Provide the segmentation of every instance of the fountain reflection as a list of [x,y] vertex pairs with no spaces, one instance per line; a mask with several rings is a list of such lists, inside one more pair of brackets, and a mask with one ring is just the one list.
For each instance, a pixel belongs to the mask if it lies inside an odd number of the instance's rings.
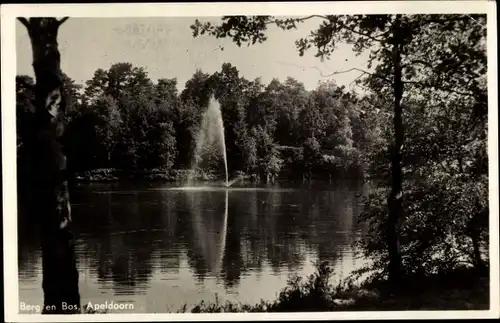
[[[351,189],[341,186],[329,190],[275,189],[263,187],[247,188],[188,189],[161,186],[145,190],[113,190],[106,186],[85,186],[73,195],[74,226],[77,237],[77,253],[82,297],[91,298],[122,296],[142,304],[150,310],[164,311],[164,305],[178,306],[213,297],[214,292],[228,299],[235,297],[239,301],[257,301],[261,298],[273,298],[284,285],[289,273],[312,274],[311,260],[331,261],[337,274],[346,274],[361,263],[353,257],[353,243],[362,235],[362,228],[357,225],[355,219],[358,210],[360,187]],[[29,223],[20,221],[19,246],[20,298],[29,300],[31,294],[40,288],[41,279],[39,247],[29,239]],[[174,299],[165,295],[176,294]]]
[[222,260],[225,250],[227,230],[228,214],[228,190],[222,191],[199,191],[186,193],[187,205],[191,218],[192,233],[191,238],[192,247],[190,249],[190,256],[197,271],[197,274],[202,278],[207,275],[217,276],[221,269]]

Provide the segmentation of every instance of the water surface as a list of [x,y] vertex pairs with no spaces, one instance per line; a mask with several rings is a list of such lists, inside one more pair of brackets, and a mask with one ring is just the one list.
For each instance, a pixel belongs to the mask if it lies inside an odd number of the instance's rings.
[[[178,309],[185,304],[192,305],[202,300],[212,301],[217,293],[218,299],[250,303],[275,299],[291,274],[308,275],[314,272],[313,261],[331,261],[337,278],[343,278],[354,269],[363,265],[365,261],[355,257],[354,242],[362,236],[364,229],[357,225],[355,218],[360,211],[363,188],[360,183],[342,182],[309,187],[286,184],[252,187],[209,187],[185,188],[162,184],[132,185],[81,185],[72,195],[74,231],[77,237],[76,251],[80,278],[80,291],[83,305],[88,303],[121,302],[134,304],[134,312],[159,313]],[[38,246],[37,234],[32,225],[19,220],[19,267],[20,301],[29,304],[41,304],[43,299],[40,250]]]

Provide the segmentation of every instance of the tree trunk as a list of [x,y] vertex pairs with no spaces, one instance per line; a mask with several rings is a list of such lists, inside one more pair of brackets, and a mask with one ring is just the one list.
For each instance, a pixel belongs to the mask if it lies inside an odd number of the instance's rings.
[[458,159],[458,164],[460,173],[462,174],[464,173],[463,162],[463,158],[460,156]]
[[472,234],[471,237],[472,242],[473,246],[474,263],[475,267],[479,269],[483,269],[485,266],[481,256],[479,241],[479,234]]
[[[484,211],[475,214],[473,218],[468,222],[467,227],[467,235],[471,238],[473,250],[473,254],[472,254],[474,265],[477,269],[482,270],[486,269],[486,265],[482,258],[481,253],[480,247],[481,233],[481,227],[484,227],[484,224],[481,223],[482,220],[488,218],[488,211]],[[478,203],[475,208],[480,209],[481,207]]]
[[389,213],[387,224],[387,242],[389,258],[389,280],[394,283],[398,283],[401,273],[401,260],[398,229],[398,224],[403,211],[402,202],[402,155],[401,150],[404,138],[404,131],[402,119],[402,108],[401,103],[403,92],[400,44],[401,43],[400,30],[400,16],[398,15],[393,26],[393,44],[392,55],[394,71],[393,92],[394,90],[394,116],[393,120],[395,140],[392,150],[391,161],[391,191],[388,199]]
[[43,268],[44,314],[68,314],[80,312],[80,297],[78,287],[78,274],[74,252],[74,238],[69,229],[71,222],[71,211],[68,188],[66,162],[66,158],[62,141],[65,125],[65,104],[57,39],[58,27],[67,19],[59,20],[52,18],[32,18],[28,20],[21,17],[19,20],[27,27],[31,42],[33,53],[33,65],[36,79],[35,94],[35,113],[34,136],[30,145],[35,158],[33,163],[34,169],[32,205],[31,212],[33,216],[37,217],[40,224]]

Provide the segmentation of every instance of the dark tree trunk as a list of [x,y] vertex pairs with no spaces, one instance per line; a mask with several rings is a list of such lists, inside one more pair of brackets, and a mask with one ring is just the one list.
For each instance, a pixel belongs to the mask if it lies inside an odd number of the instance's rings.
[[389,213],[387,224],[387,242],[389,258],[389,264],[388,268],[390,281],[397,284],[400,278],[401,272],[401,258],[399,241],[398,224],[403,212],[402,199],[402,155],[401,150],[404,138],[404,131],[402,117],[402,108],[401,103],[403,92],[402,72],[401,61],[401,51],[400,18],[398,14],[393,26],[393,43],[392,56],[394,71],[393,92],[394,90],[394,116],[393,120],[395,140],[391,156],[391,191],[388,199]]
[[[488,218],[489,213],[486,209],[481,212],[477,212],[467,225],[467,235],[471,238],[473,250],[472,258],[473,258],[474,265],[477,269],[482,270],[486,269],[486,265],[482,258],[481,253],[480,247],[481,235],[481,227],[486,227],[488,226],[481,222]],[[477,209],[481,209],[481,205],[478,203],[476,206]]]
[[74,238],[70,231],[71,217],[71,209],[68,190],[66,159],[62,140],[65,128],[65,104],[57,39],[58,27],[67,19],[59,20],[52,18],[32,18],[28,20],[21,17],[19,20],[27,27],[31,42],[33,53],[33,66],[36,78],[35,95],[35,114],[34,135],[30,141],[31,156],[34,156],[33,168],[32,206],[30,210],[31,215],[37,218],[36,222],[40,224],[43,268],[44,314],[68,314],[80,312],[80,297],[78,287],[78,275],[74,252]]
[[474,260],[474,264],[476,268],[481,269],[485,266],[481,256],[479,240],[479,234],[473,234],[471,236],[473,247]]
[[462,175],[464,173],[463,162],[463,158],[460,156],[458,159],[459,170]]

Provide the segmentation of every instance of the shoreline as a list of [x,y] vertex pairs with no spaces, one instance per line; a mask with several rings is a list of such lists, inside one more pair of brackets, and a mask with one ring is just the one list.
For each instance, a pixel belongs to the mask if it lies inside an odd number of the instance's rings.
[[[337,285],[331,284],[329,280],[332,273],[327,265],[320,265],[314,275],[306,277],[294,276],[289,279],[287,286],[280,290],[274,300],[267,301],[262,299],[254,304],[229,301],[222,302],[215,293],[215,301],[203,301],[192,304],[185,304],[179,308],[169,310],[165,313],[231,313],[296,312],[347,312],[370,311],[445,311],[468,310],[489,310],[491,306],[489,290],[490,285],[489,270],[481,271],[473,267],[461,267],[449,272],[445,272],[428,276],[404,276],[402,283],[406,289],[394,289],[385,279],[364,280],[356,285],[347,279]],[[83,305],[83,314],[107,314],[107,310],[94,310]]]
[[[179,169],[163,170],[157,169],[133,172],[127,172],[114,169],[97,169],[95,170],[74,173],[71,180],[76,183],[104,183],[135,182],[163,182],[167,183],[180,182],[184,182],[188,181],[191,171],[184,169]],[[296,176],[291,178],[286,176],[289,172],[283,172],[283,174],[274,178],[270,183],[284,180],[294,182],[304,182],[317,181],[326,182],[342,178],[356,178],[365,181],[370,179],[366,175],[353,172],[344,173],[340,172],[331,173],[329,177],[325,177],[325,175],[320,173],[314,173],[306,181],[304,178]],[[267,182],[259,178],[258,174],[249,174],[239,171],[232,176],[232,181],[243,181],[252,183]],[[214,174],[208,173],[203,173],[195,172],[190,180],[198,181],[220,181],[220,177]]]
[[215,313],[230,312],[234,313],[249,312],[311,312],[368,311],[469,310],[489,310],[491,306],[489,290],[490,285],[489,270],[483,271],[473,267],[466,267],[458,268],[450,272],[445,272],[428,276],[407,276],[403,278],[404,289],[391,287],[387,281],[382,279],[366,280],[356,285],[346,281],[336,286],[329,284],[329,268],[323,264],[312,277],[307,278],[299,277],[290,280],[287,286],[279,292],[278,297],[273,301],[261,301],[255,304],[247,304],[228,302],[201,302],[188,308],[187,304],[176,313]]

